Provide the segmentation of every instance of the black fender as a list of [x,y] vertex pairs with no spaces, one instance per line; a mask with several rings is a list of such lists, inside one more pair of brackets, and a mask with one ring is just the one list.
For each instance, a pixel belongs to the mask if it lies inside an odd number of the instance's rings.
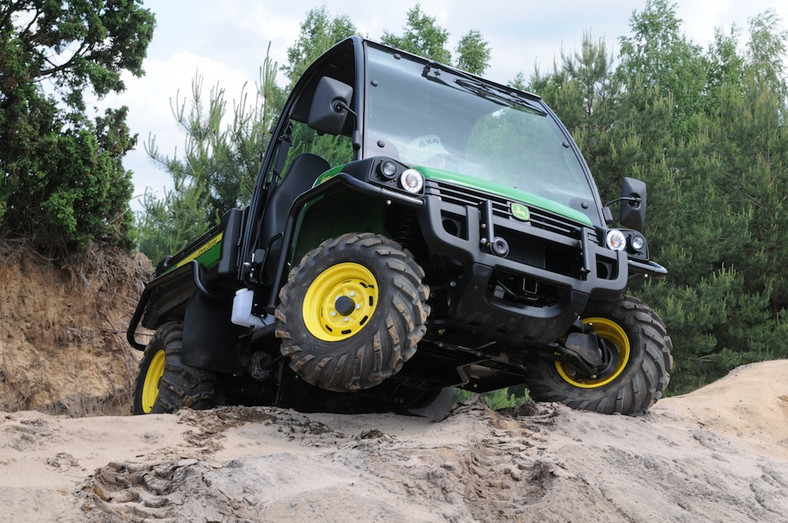
[[140,322],[145,328],[155,329],[169,316],[183,317],[183,306],[195,290],[207,295],[211,294],[205,286],[203,270],[196,260],[192,260],[179,267],[155,279],[148,284],[143,291],[127,330],[127,339],[131,346],[140,351],[145,350],[146,345],[136,340],[136,332]]
[[184,351],[182,355],[184,363],[197,367],[207,368],[221,372],[230,372],[234,366],[236,340],[244,329],[231,323],[232,305],[232,297],[211,292],[205,287],[203,269],[195,259],[152,281],[143,292],[127,331],[127,340],[135,349],[144,350],[146,345],[136,341],[136,331],[140,321],[145,328],[155,329],[163,320],[172,315],[182,317],[184,322]]
[[387,188],[374,185],[356,178],[344,172],[340,172],[322,183],[303,193],[297,197],[291,206],[284,228],[282,242],[283,247],[277,260],[272,261],[276,264],[266,311],[273,314],[278,300],[278,294],[286,278],[286,265],[289,259],[296,234],[296,227],[301,211],[308,202],[337,190],[346,189],[353,190],[364,196],[402,205],[407,207],[418,208],[423,206],[424,202],[420,197],[395,191]]

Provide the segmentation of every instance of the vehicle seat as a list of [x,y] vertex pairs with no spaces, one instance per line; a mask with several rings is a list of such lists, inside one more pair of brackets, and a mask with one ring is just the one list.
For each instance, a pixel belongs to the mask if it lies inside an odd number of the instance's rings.
[[[318,176],[330,168],[330,164],[320,156],[308,153],[302,153],[294,158],[285,176],[274,189],[263,217],[261,228],[262,240],[262,246],[267,247],[272,238],[283,232],[291,205],[298,196],[311,188]],[[271,260],[278,256],[281,246],[281,239],[276,239],[269,249],[267,260]]]

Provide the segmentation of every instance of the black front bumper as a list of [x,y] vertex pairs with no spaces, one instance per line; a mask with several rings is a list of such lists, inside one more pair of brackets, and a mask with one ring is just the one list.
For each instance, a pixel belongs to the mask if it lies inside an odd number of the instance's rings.
[[[626,287],[628,276],[627,254],[600,246],[596,230],[558,215],[529,206],[531,217],[527,222],[512,217],[509,200],[470,189],[427,181],[425,204],[419,211],[421,230],[431,252],[449,260],[455,260],[463,269],[462,276],[452,283],[447,323],[461,331],[475,333],[487,338],[491,336],[515,345],[540,345],[554,341],[562,335],[584,309],[589,298],[607,294],[619,293]],[[507,254],[497,255],[490,246],[494,238],[504,239],[509,248]],[[502,290],[509,281],[521,282],[523,296],[517,297]]]

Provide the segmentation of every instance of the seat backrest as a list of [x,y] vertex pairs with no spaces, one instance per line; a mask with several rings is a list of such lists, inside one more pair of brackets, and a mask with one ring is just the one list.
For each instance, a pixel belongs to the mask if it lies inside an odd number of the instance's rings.
[[[311,188],[318,176],[330,168],[329,163],[324,159],[316,155],[308,153],[302,153],[294,158],[285,176],[278,185],[272,188],[273,191],[264,214],[261,228],[262,240],[262,245],[267,246],[271,239],[278,234],[283,232],[289,210],[294,200],[301,194]],[[268,259],[274,252],[278,253],[280,240],[277,240],[270,250]]]

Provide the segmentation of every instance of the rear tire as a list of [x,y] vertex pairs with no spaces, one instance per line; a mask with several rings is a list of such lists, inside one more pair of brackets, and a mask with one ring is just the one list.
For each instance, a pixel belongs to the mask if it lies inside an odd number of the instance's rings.
[[151,342],[146,348],[142,359],[139,364],[139,369],[134,388],[132,408],[132,414],[138,415],[151,413],[155,402],[158,396],[159,384],[164,371],[166,354],[160,343],[155,343]]
[[669,373],[673,363],[671,352],[672,342],[661,319],[650,307],[634,297],[624,296],[618,299],[607,302],[591,302],[583,314],[584,322],[592,325],[595,333],[603,340],[603,345],[610,350],[613,359],[608,371],[597,376],[583,376],[571,364],[546,358],[535,358],[527,364],[527,385],[534,400],[561,402],[573,408],[611,414],[641,415],[660,398],[670,379]]
[[183,341],[183,322],[167,322],[159,327],[145,350],[136,382],[133,397],[132,414],[141,414],[174,412],[184,407],[200,410],[212,407],[215,390],[215,374],[211,371],[187,365],[182,361]]
[[426,320],[430,310],[426,302],[429,290],[422,282],[425,273],[409,253],[390,239],[371,233],[350,233],[324,242],[305,256],[297,267],[293,269],[280,293],[281,305],[275,310],[278,323],[276,334],[282,340],[281,353],[290,359],[290,367],[308,383],[330,391],[345,392],[371,388],[399,371],[405,362],[415,354],[417,344],[426,332]]

